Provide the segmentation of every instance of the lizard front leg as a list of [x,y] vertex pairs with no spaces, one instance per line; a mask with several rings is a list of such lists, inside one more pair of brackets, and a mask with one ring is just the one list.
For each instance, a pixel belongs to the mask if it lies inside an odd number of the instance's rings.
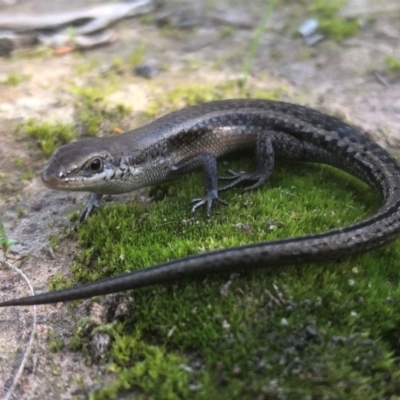
[[215,155],[209,152],[204,152],[184,159],[172,166],[171,170],[175,173],[176,172],[182,174],[193,170],[200,167],[203,169],[204,177],[204,189],[205,193],[203,197],[194,199],[190,202],[194,203],[191,211],[193,212],[202,205],[206,205],[206,213],[209,218],[211,209],[214,202],[218,202],[225,205],[228,203],[218,197],[218,180],[217,161]]

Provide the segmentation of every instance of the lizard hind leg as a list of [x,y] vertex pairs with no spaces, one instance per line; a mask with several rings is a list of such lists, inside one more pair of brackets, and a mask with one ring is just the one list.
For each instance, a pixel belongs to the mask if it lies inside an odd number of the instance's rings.
[[275,158],[271,135],[265,132],[257,136],[256,143],[256,169],[252,172],[243,172],[245,171],[236,172],[229,170],[226,172],[230,175],[218,178],[222,180],[229,180],[232,181],[218,190],[220,191],[227,190],[238,185],[239,184],[246,181],[253,181],[253,184],[244,188],[243,191],[247,191],[255,189],[267,181],[273,172]]

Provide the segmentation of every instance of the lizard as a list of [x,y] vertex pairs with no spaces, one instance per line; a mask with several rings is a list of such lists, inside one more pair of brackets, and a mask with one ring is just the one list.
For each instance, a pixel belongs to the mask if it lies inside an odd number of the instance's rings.
[[[251,184],[243,190],[253,190],[266,182],[272,173],[276,156],[293,160],[328,164],[345,171],[367,183],[381,197],[381,206],[373,215],[353,224],[321,233],[258,243],[212,251],[175,260],[121,275],[57,291],[0,302],[0,307],[54,303],[86,298],[175,281],[179,279],[209,274],[332,260],[371,250],[387,244],[400,236],[400,165],[392,155],[353,127],[338,119],[307,107],[284,102],[254,99],[233,99],[204,103],[170,113],[146,125],[117,136],[84,139],[59,147],[42,171],[42,180],[46,186],[58,190],[91,192],[90,198],[79,219],[83,223],[98,206],[103,195],[128,192],[139,188],[176,179],[193,170],[202,169],[204,177],[204,196],[193,200],[192,212],[204,205],[208,216],[215,201],[224,203],[218,193],[247,181]],[[227,153],[247,148],[255,151],[255,170],[251,172],[229,172],[227,185],[218,189],[217,158]]]

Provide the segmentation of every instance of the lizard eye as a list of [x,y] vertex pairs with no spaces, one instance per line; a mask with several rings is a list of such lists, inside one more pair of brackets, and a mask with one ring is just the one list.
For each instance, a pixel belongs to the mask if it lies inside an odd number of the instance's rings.
[[102,160],[99,158],[95,158],[91,160],[88,165],[89,169],[94,172],[97,172],[101,170],[103,166]]

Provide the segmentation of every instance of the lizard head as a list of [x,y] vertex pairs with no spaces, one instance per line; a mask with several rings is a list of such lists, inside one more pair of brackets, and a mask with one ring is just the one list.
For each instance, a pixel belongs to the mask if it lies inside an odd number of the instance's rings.
[[91,138],[91,139],[75,142],[59,147],[45,166],[42,173],[42,180],[46,186],[53,189],[60,190],[83,191],[98,192],[101,185],[105,180],[110,179],[115,175],[115,168],[111,154],[105,150],[100,150],[104,147],[104,140]]

